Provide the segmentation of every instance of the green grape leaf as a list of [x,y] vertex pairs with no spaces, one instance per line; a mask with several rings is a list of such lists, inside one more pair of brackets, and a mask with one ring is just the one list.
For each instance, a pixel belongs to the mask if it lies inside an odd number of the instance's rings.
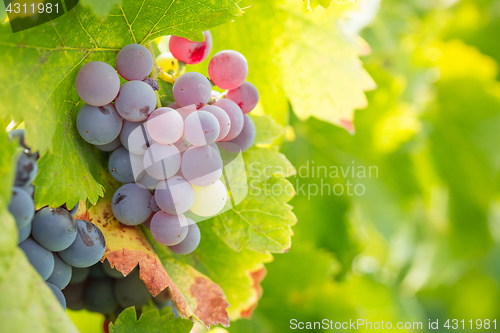
[[[239,21],[230,28],[226,26],[211,29],[214,42],[213,53],[226,49],[234,49],[245,55],[249,64],[249,73],[247,79],[259,89],[261,103],[265,113],[271,115],[279,124],[286,125],[289,107],[288,98],[296,115],[302,120],[315,117],[353,131],[354,110],[366,107],[367,101],[364,92],[375,88],[374,82],[363,68],[358,56],[361,40],[346,35],[339,27],[337,13],[330,8],[328,12],[324,10],[304,11],[303,3],[295,1],[277,1],[251,0],[241,3],[241,7],[252,6]],[[192,67],[197,71],[205,71],[206,65],[202,64]],[[251,32],[255,31],[266,31],[260,35]],[[326,5],[324,1],[317,1],[318,4]]]
[[95,162],[98,158],[94,149],[77,137],[74,127],[74,119],[82,103],[76,92],[74,81],[79,68],[88,62],[98,60],[112,64],[120,48],[131,43],[145,44],[159,36],[173,34],[201,41],[203,30],[232,20],[241,13],[236,0],[212,1],[158,1],[148,0],[140,1],[124,0],[122,7],[115,6],[104,22],[97,18],[89,7],[78,5],[66,14],[46,24],[13,35],[7,22],[0,26],[0,52],[2,56],[0,67],[0,116],[13,118],[17,122],[24,121],[26,128],[26,140],[28,145],[41,153],[40,171],[35,183],[43,192],[35,194],[37,207],[45,205],[57,206],[67,201],[70,206],[80,200],[88,199],[94,205],[103,194],[101,170]]
[[189,333],[193,327],[193,323],[191,321],[180,318],[174,319],[174,313],[167,313],[163,314],[163,310],[159,312],[157,309],[147,311],[140,316],[139,320],[137,320],[137,315],[134,307],[126,309],[120,313],[114,324],[112,322],[109,326],[109,333],[166,333],[164,332],[172,333]]
[[[10,200],[14,174],[16,153],[15,145],[9,142],[6,131],[2,130],[0,134],[0,182],[5,185],[0,189],[0,227],[2,231],[0,235],[0,296],[0,332],[37,333],[77,333],[76,329],[64,312],[56,298],[46,284],[28,261],[24,253],[17,245],[17,230],[15,221],[6,208]],[[0,120],[0,126],[5,129],[5,124]]]
[[169,287],[169,291],[172,296],[172,300],[176,305],[183,317],[189,317],[193,316],[208,329],[213,325],[217,326],[219,323],[226,327],[229,327],[229,317],[226,309],[231,305],[227,301],[224,293],[220,286],[210,280],[210,278],[199,272],[193,267],[174,258],[169,250],[164,246],[156,242],[148,229],[144,226],[142,229],[147,239],[159,258],[165,270],[175,285],[176,289]]
[[220,240],[211,228],[211,222],[202,223],[198,223],[202,236],[200,244],[193,254],[190,257],[187,262],[191,264],[199,271],[205,274],[209,277],[223,289],[231,306],[228,310],[229,315],[232,321],[245,317],[249,318],[252,311],[255,307],[261,295],[260,281],[264,276],[266,271],[263,264],[272,261],[273,257],[267,253],[263,254],[248,250],[244,250],[237,252],[230,248]]
[[[244,248],[261,253],[269,252],[286,252],[290,247],[292,232],[291,228],[296,222],[296,218],[292,211],[292,207],[286,203],[295,195],[294,187],[285,178],[295,174],[295,169],[283,154],[279,153],[276,148],[251,148],[243,154],[245,164],[247,181],[243,175],[239,175],[237,179],[231,179],[230,184],[241,184],[242,180],[248,183],[248,196],[240,203],[223,214],[214,217],[212,227],[216,234],[230,247],[236,251],[240,251]],[[226,173],[232,174],[228,169]]]
[[257,116],[250,114],[251,117],[257,129],[256,137],[254,143],[255,144],[272,144],[274,140],[280,137],[284,133],[284,129],[282,125],[277,124],[275,120],[269,115]]
[[375,88],[375,84],[369,75],[364,69],[358,55],[358,47],[354,41],[343,33],[332,16],[321,17],[322,13],[310,13],[306,16],[289,8],[289,12],[284,19],[283,24],[287,34],[285,38],[281,40],[281,46],[278,50],[280,81],[296,115],[302,120],[312,117],[346,128],[350,132],[354,131],[353,123],[354,115],[354,110],[364,108],[368,105],[364,92]]
[[99,0],[80,0],[80,3],[91,8],[95,15],[103,19],[109,14],[115,5],[121,6],[122,2],[122,0],[109,0],[105,1]]

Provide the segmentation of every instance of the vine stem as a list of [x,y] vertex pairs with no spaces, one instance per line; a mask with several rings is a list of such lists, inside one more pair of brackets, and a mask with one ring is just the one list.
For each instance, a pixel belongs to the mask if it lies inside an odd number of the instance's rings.
[[[159,67],[158,67],[152,46],[151,42],[150,41],[147,45],[147,47],[153,59],[153,67],[151,75],[150,75],[152,79],[158,80],[158,75],[160,71]],[[158,108],[162,108],[161,101],[158,91],[155,91],[157,105],[155,106]]]

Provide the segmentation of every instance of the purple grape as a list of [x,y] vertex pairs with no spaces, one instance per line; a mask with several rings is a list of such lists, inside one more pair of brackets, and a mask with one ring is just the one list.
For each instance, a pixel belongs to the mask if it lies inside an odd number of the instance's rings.
[[218,137],[220,132],[220,128],[219,123],[217,119],[214,115],[209,112],[205,111],[198,111],[192,113],[185,119],[184,126],[184,136],[187,141],[191,144],[195,146],[202,146],[212,144]]
[[163,180],[157,185],[154,196],[156,204],[166,213],[174,215],[186,212],[190,208],[194,201],[194,191],[192,185],[182,177],[179,176],[175,176],[167,180]]
[[259,94],[257,88],[251,83],[246,81],[242,85],[237,88],[233,90],[229,90],[225,97],[235,102],[241,109],[244,114],[248,113],[253,110],[258,103],[259,99]]
[[129,44],[120,50],[116,58],[116,67],[119,74],[125,79],[129,81],[134,80],[142,80],[148,76],[151,72],[153,67],[153,58],[147,48],[139,44]]
[[46,282],[47,285],[51,290],[56,297],[60,304],[65,311],[66,307],[66,301],[64,296],[60,289],[58,289],[58,287],[53,284],[49,282]]
[[179,106],[184,107],[192,105],[199,108],[208,103],[210,99],[211,89],[210,83],[206,77],[196,72],[189,72],[180,76],[173,85],[173,95],[175,100]]
[[81,99],[86,103],[93,106],[103,106],[112,102],[117,96],[120,89],[120,80],[118,75],[113,67],[106,63],[98,61],[93,61],[83,66],[79,71],[76,77],[76,86],[77,92]]
[[123,145],[130,153],[138,155],[143,155],[150,146],[156,142],[150,137],[150,136],[146,128],[145,122],[132,122],[125,120],[123,124],[122,132],[120,134],[120,140]]
[[175,36],[171,36],[169,42],[169,50],[176,59],[184,62],[191,65],[197,64],[205,60],[208,56],[212,48],[212,36],[208,30],[203,32],[205,39],[203,42],[194,42],[182,37]]
[[61,290],[65,288],[71,280],[72,272],[72,268],[61,259],[57,253],[53,253],[54,259],[54,268],[52,273],[46,281],[53,284]]
[[256,129],[253,120],[249,116],[245,114],[244,116],[245,120],[243,128],[240,134],[235,138],[227,142],[221,142],[219,143],[222,148],[228,151],[235,153],[249,149],[252,146],[256,136]]
[[224,50],[215,54],[208,65],[208,73],[210,78],[214,83],[218,87],[225,90],[231,90],[240,86],[246,79],[248,72],[248,63],[244,56],[239,52],[232,50]]
[[155,213],[159,211],[160,209],[158,205],[157,206],[156,197],[155,199],[156,192],[155,195],[152,196],[150,200],[150,204],[151,210]]
[[32,239],[28,239],[18,245],[24,252],[29,261],[42,278],[44,281],[52,274],[54,267],[54,257],[52,253],[40,245]]
[[70,285],[74,284],[78,284],[86,280],[89,275],[90,271],[90,267],[86,267],[80,268],[76,267],[72,267],[72,274],[71,279],[69,283]]
[[86,282],[77,283],[68,285],[67,287],[62,290],[62,292],[65,297],[67,304],[67,308],[76,311],[84,309],[85,305],[83,300],[83,296],[85,289]]
[[149,115],[156,107],[156,95],[152,88],[148,84],[141,81],[129,81],[122,85],[115,101],[116,111],[125,119],[134,122],[141,122],[147,119]]
[[110,155],[108,164],[108,168],[112,176],[118,181],[122,183],[131,183],[135,181],[134,172],[131,162],[131,157],[134,154],[131,154],[123,147],[117,149]]
[[15,219],[18,230],[20,230],[24,228],[30,224],[34,216],[35,212],[35,205],[33,200],[31,196],[25,191],[21,188],[15,186],[12,191],[12,196],[8,208],[9,211]]
[[223,139],[229,133],[231,125],[231,123],[230,119],[228,115],[224,110],[217,106],[213,105],[207,105],[203,107],[200,110],[209,112],[216,117],[219,123],[220,132],[219,135],[215,141],[219,141]]
[[142,280],[140,278],[138,269],[136,269],[124,278],[115,281],[114,290],[116,299],[119,305],[123,308],[134,306],[138,309],[147,304],[152,297]]
[[93,224],[89,222],[81,220],[76,220],[78,232],[76,239],[68,248],[58,253],[62,260],[71,266],[80,268],[92,266],[99,261],[102,257],[106,248],[106,241],[103,234],[99,228]]
[[18,244],[22,243],[23,242],[30,236],[31,232],[31,228],[32,226],[30,222],[28,225],[27,225],[23,228],[18,230]]
[[67,249],[75,240],[77,236],[77,225],[75,221],[68,211],[63,208],[54,208],[45,207],[36,213],[32,222],[32,236],[39,244],[48,250],[55,252]]
[[119,136],[116,138],[111,142],[107,144],[101,145],[95,145],[95,147],[102,151],[108,152],[113,151],[122,146]]
[[113,104],[109,104],[97,107],[92,105],[84,104],[77,115],[76,122],[77,130],[82,138],[89,143],[96,145],[103,145],[108,144],[118,137],[121,131],[123,119],[117,112]]
[[120,187],[114,194],[112,200],[112,212],[116,219],[123,224],[132,226],[142,224],[152,213],[150,206],[151,195],[149,191],[135,184],[131,183],[132,184],[126,184]]
[[228,115],[230,119],[231,125],[230,129],[228,133],[221,141],[228,141],[238,136],[242,129],[244,123],[244,119],[242,111],[236,103],[228,99],[225,98],[217,100],[213,105],[219,107],[225,111]]
[[36,176],[38,171],[38,167],[36,159],[36,154],[31,154],[26,151],[19,156],[17,163],[16,170],[16,175],[14,185],[17,187],[25,187],[31,184],[34,180]]
[[181,138],[183,131],[184,123],[180,114],[175,110],[167,107],[163,107],[152,112],[147,121],[147,127],[149,135],[157,142],[161,144],[172,144]]
[[159,180],[167,179],[175,175],[180,168],[181,158],[179,151],[174,145],[162,145],[158,143],[155,143],[148,149],[144,155],[144,166],[147,173],[152,177]]
[[184,178],[192,184],[201,187],[209,186],[215,183],[222,175],[223,164],[219,153],[215,149],[210,146],[204,146],[200,147],[192,147],[185,151],[182,157],[182,161],[181,168]]
[[200,242],[201,236],[200,231],[198,225],[188,218],[186,218],[190,224],[189,225],[187,235],[179,244],[173,246],[169,246],[169,249],[175,253],[179,254],[184,255],[191,253],[197,248]]
[[188,232],[188,222],[183,214],[173,215],[168,214],[162,211],[158,211],[153,217],[151,221],[150,228],[152,235],[159,244],[170,246],[175,245],[180,243],[186,236]]
[[91,280],[85,289],[84,296],[84,300],[86,308],[90,311],[105,314],[110,314],[116,309],[118,305],[114,295],[113,284],[113,280],[109,278],[100,278]]

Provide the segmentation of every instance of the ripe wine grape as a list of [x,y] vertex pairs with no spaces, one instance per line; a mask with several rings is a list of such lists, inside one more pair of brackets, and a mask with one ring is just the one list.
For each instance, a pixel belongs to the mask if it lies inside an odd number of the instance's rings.
[[259,100],[259,94],[257,88],[251,83],[246,81],[237,88],[233,90],[229,90],[225,97],[235,102],[241,109],[244,114],[248,113],[254,109],[257,104]]
[[117,220],[126,225],[137,225],[143,223],[152,213],[150,206],[151,195],[148,190],[132,183],[130,184],[126,184],[120,187],[114,194],[112,200],[112,208],[113,214]]
[[15,186],[12,191],[12,195],[11,200],[8,207],[9,212],[12,214],[16,222],[18,229],[22,229],[28,225],[29,225],[35,213],[34,204],[32,197],[25,191],[21,188]]
[[244,121],[243,113],[237,104],[227,98],[223,98],[216,101],[213,105],[221,108],[226,112],[230,119],[231,126],[227,135],[223,139],[218,141],[228,141],[233,139],[238,136],[241,131],[243,127]]
[[169,246],[169,249],[175,253],[185,255],[193,252],[198,246],[200,242],[201,236],[199,228],[197,224],[192,221],[193,220],[188,219],[189,223],[188,232],[186,236],[183,241],[178,244],[173,246]]
[[54,208],[45,207],[36,213],[32,222],[32,236],[38,243],[48,250],[55,252],[65,250],[74,242],[77,235],[77,225],[75,221],[68,211],[62,208]]
[[117,138],[122,128],[123,119],[117,112],[113,104],[109,104],[97,107],[88,104],[84,104],[78,113],[76,120],[77,129],[81,137],[86,141],[94,145],[103,145],[108,144]]
[[185,119],[184,128],[184,135],[187,141],[191,144],[195,146],[203,146],[212,144],[218,138],[220,131],[220,126],[218,120],[214,115],[209,112],[205,111],[197,111],[192,113]]
[[95,106],[102,106],[111,103],[116,98],[120,88],[120,80],[118,75],[113,67],[106,63],[98,61],[94,61],[88,63],[81,68],[78,73],[75,82],[78,95],[86,103]]
[[216,86],[222,89],[229,90],[235,89],[241,85],[246,79],[248,72],[248,64],[244,56],[239,52],[232,50],[224,50],[215,54],[208,65],[208,73],[210,78]]
[[219,127],[220,131],[218,136],[215,141],[219,141],[226,137],[230,130],[231,126],[231,121],[227,113],[221,108],[217,106],[213,105],[206,105],[199,110],[204,111],[206,111],[210,113],[215,116],[219,123]]
[[68,264],[74,267],[88,267],[98,262],[103,256],[106,246],[106,242],[104,236],[98,227],[89,222],[81,220],[76,220],[78,233],[74,242],[66,249],[60,252],[59,253],[60,257]]
[[182,160],[181,168],[184,178],[192,184],[198,186],[208,186],[213,184],[221,177],[223,166],[222,160],[218,152],[212,146],[205,146],[201,147],[192,147],[186,150],[183,155]]
[[175,100],[180,107],[186,107],[192,105],[199,109],[210,101],[211,87],[210,83],[206,77],[196,72],[189,72],[180,76],[175,82],[173,88],[173,95]]
[[153,59],[151,54],[145,46],[138,44],[129,44],[122,48],[118,53],[116,59],[116,67],[119,74],[125,79],[129,81],[134,80],[142,80],[150,74],[153,68]]
[[122,85],[115,101],[115,106],[118,113],[125,119],[134,122],[140,122],[146,120],[149,115],[156,108],[156,95],[153,89],[147,83],[140,81],[129,81]]
[[191,65],[197,64],[205,60],[208,56],[212,48],[212,36],[208,30],[203,32],[205,40],[202,42],[194,42],[182,37],[175,36],[171,36],[169,42],[169,49],[173,56],[177,59]]
[[159,181],[154,194],[155,202],[161,210],[169,214],[176,215],[186,212],[192,206],[194,199],[194,193],[193,186],[183,178],[179,176],[173,176],[171,179]]
[[52,274],[54,267],[54,257],[52,253],[41,246],[32,239],[28,239],[18,245],[24,252],[28,259],[31,264],[40,275],[44,281]]
[[187,220],[183,214],[173,215],[168,214],[162,211],[158,211],[153,217],[151,221],[150,227],[151,233],[155,240],[160,244],[170,246],[178,244],[186,237],[188,231]]
[[147,121],[147,129],[150,136],[157,142],[161,144],[172,144],[180,139],[183,133],[184,122],[180,114],[176,110],[165,107],[156,110],[150,115]]

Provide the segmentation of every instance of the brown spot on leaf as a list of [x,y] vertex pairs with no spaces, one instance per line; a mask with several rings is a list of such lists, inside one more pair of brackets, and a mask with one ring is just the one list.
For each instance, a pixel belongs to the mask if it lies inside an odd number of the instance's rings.
[[225,327],[229,327],[229,317],[226,310],[230,305],[226,300],[224,293],[219,285],[214,283],[204,276],[195,277],[195,281],[190,288],[191,293],[196,300],[198,306],[194,313],[204,324],[207,328],[211,325],[218,325],[219,322]]

